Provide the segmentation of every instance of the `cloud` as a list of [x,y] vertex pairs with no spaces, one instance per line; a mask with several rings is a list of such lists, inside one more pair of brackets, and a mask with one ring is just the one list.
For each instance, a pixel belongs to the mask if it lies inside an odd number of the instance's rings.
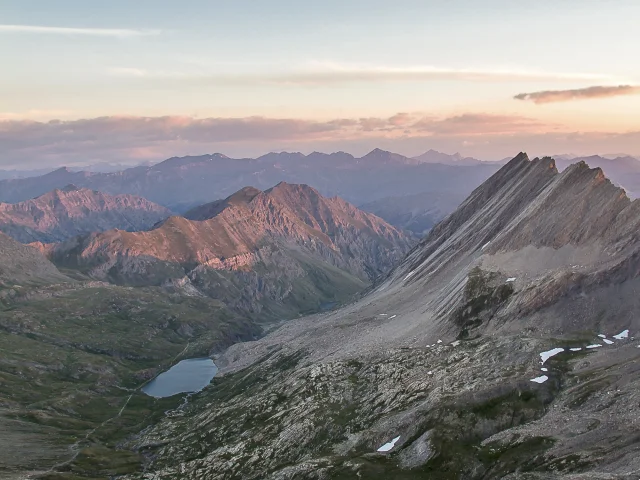
[[392,66],[350,64],[331,62],[312,62],[303,69],[284,74],[273,76],[272,81],[286,81],[292,83],[329,83],[351,81],[418,81],[441,80],[489,81],[540,80],[591,80],[609,78],[609,76],[595,73],[572,72],[546,72],[527,69],[500,67],[480,69],[466,68],[456,68],[428,65]]
[[598,98],[606,98],[616,96],[640,94],[640,86],[622,85],[616,86],[594,86],[585,88],[568,90],[555,90],[541,91],[530,93],[522,93],[514,96],[514,99],[519,100],[532,101],[536,104],[540,104],[580,100]]
[[44,34],[63,35],[74,35],[120,37],[129,37],[142,36],[159,35],[162,31],[153,29],[149,30],[133,29],[88,28],[62,27],[26,25],[12,25],[0,24],[0,33]]
[[47,164],[73,164],[80,161],[111,160],[127,161],[143,159],[159,159],[176,154],[199,153],[246,142],[263,143],[282,141],[311,141],[341,135],[348,131],[361,128],[359,120],[350,119],[335,119],[324,121],[293,119],[271,119],[262,117],[198,119],[178,116],[146,117],[113,116],[69,121],[54,120],[47,122],[40,122],[21,120],[0,120],[0,149],[3,153],[0,168],[22,163]]
[[67,110],[56,109],[52,110],[38,109],[32,109],[27,111],[19,112],[0,112],[0,121],[7,120],[25,120],[30,119],[35,117],[40,118],[46,117],[51,118],[58,118],[68,116],[74,113],[73,111]]
[[221,152],[234,157],[253,156],[276,150],[313,151],[333,151],[351,148],[355,153],[378,147],[417,154],[432,148],[488,158],[503,156],[525,149],[533,151],[553,148],[554,152],[574,150],[581,145],[602,145],[601,151],[635,151],[632,147],[639,144],[640,134],[625,136],[606,134],[575,134],[563,132],[561,126],[543,123],[527,117],[474,112],[448,117],[438,117],[415,113],[399,113],[389,117],[339,118],[324,120],[254,117],[232,118],[195,118],[183,116],[146,117],[116,116],[64,121],[58,120],[39,122],[15,119],[0,120],[0,168],[86,165],[96,162],[138,163],[142,161],[158,161],[174,156]]
[[530,118],[516,115],[502,115],[479,113],[470,113],[441,119],[427,118],[423,118],[413,125],[413,128],[421,132],[429,132],[432,134],[449,135],[458,136],[456,135],[470,136],[492,134],[498,134],[505,135],[526,132],[532,133],[551,130],[555,125],[543,123]]
[[[337,84],[354,83],[424,82],[433,81],[503,82],[526,81],[612,81],[611,76],[594,73],[574,72],[549,72],[511,68],[464,69],[427,65],[392,66],[347,64],[332,62],[311,62],[291,68],[268,72],[248,71],[240,73],[227,72],[197,73],[170,71],[145,71],[146,80],[176,80],[207,85],[225,85],[244,86],[267,85],[305,86],[329,86]],[[122,76],[139,76],[140,69],[123,67],[109,69],[110,74]]]
[[394,126],[401,126],[406,125],[410,123],[414,120],[414,116],[410,114],[401,112],[394,115],[388,119],[389,123]]

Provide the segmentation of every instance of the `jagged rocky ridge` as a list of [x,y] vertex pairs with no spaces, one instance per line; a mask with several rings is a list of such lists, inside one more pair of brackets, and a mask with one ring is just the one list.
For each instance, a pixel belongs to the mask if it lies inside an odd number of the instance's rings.
[[282,183],[264,192],[248,187],[223,200],[204,205],[187,212],[184,217],[172,216],[148,231],[133,233],[117,230],[81,236],[59,244],[39,246],[56,264],[81,270],[93,278],[134,286],[162,285],[194,294],[206,294],[244,311],[259,313],[267,304],[269,313],[277,315],[284,304],[299,310],[315,310],[320,303],[342,300],[364,288],[368,283],[397,263],[411,246],[409,238],[376,216],[361,211],[339,198],[325,198],[309,186]]
[[131,195],[109,195],[72,185],[68,185],[62,189],[56,189],[36,198],[13,204],[0,203],[0,230],[10,236],[23,243],[40,242],[48,243],[62,241],[77,235],[103,231],[115,228],[131,231],[148,229],[158,222],[168,217],[171,213],[168,209],[142,198]]
[[[637,478],[640,467],[637,406],[640,399],[639,332],[640,243],[637,238],[640,202],[632,202],[599,171],[579,162],[559,174],[551,158],[531,160],[521,153],[470,195],[455,212],[437,226],[369,295],[337,311],[292,321],[260,340],[234,345],[216,359],[222,375],[185,407],[130,441],[128,447],[145,453],[150,460],[144,473],[127,477],[157,480],[174,478],[243,479],[459,478],[572,479]],[[555,350],[556,354],[541,364],[541,353]]]

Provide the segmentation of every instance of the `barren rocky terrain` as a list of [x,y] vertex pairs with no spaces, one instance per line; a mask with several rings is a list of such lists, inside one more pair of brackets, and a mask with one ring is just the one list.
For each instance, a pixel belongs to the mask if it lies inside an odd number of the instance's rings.
[[[289,320],[260,339],[258,325],[182,285],[131,288],[87,279],[88,270],[58,270],[34,249],[2,236],[2,271],[4,299],[0,313],[4,356],[0,364],[1,444],[30,443],[22,459],[3,454],[4,474],[52,479],[99,478],[154,479],[356,479],[360,478],[511,479],[640,479],[639,431],[640,287],[640,203],[582,161],[559,172],[552,158],[533,159],[521,153],[485,182],[357,300],[329,312]],[[168,239],[187,238],[175,255],[192,255],[195,238],[222,249],[250,239],[239,226],[268,218],[274,237],[285,232],[305,245],[312,237],[319,244],[330,240],[338,253],[348,246],[366,252],[367,243],[354,243],[346,228],[357,220],[362,231],[394,236],[394,231],[337,199],[292,203],[310,193],[308,187],[283,185],[266,192],[247,188],[228,198],[193,210],[180,220],[170,219],[145,235],[167,228],[156,250],[162,253]],[[220,369],[210,386],[196,395],[154,401],[138,392],[138,387],[175,359],[210,354]],[[199,228],[213,220],[237,236],[216,241]]]
[[611,184],[600,171],[579,162],[559,174],[551,157],[531,160],[521,153],[478,189],[411,251],[401,264],[359,301],[330,313],[291,321],[258,341],[236,344],[215,358],[222,374],[184,410],[130,439],[127,447],[146,454],[149,461],[144,473],[131,474],[127,478],[163,479],[176,478],[320,478],[524,478],[639,478],[638,404],[639,284],[638,202],[630,202],[623,190]]

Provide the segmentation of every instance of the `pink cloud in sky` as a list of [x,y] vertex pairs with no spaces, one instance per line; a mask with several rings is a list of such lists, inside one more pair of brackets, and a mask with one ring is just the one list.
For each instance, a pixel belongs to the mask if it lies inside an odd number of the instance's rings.
[[600,98],[606,98],[625,95],[636,95],[640,94],[640,86],[622,85],[616,86],[594,86],[580,89],[562,90],[553,90],[541,91],[530,93],[522,93],[514,96],[514,99],[519,100],[531,101],[536,104],[540,104],[581,100]]
[[600,151],[627,151],[633,154],[640,138],[640,133],[620,134],[576,134],[560,126],[517,115],[495,115],[487,113],[470,113],[442,118],[404,113],[399,113],[390,117],[346,118],[319,120],[256,117],[234,118],[196,118],[181,116],[147,117],[115,116],[67,121],[40,122],[19,120],[0,120],[0,168],[13,168],[30,164],[34,166],[52,166],[82,164],[98,161],[106,161],[135,163],[146,160],[159,161],[170,156],[221,152],[235,157],[256,156],[269,151],[285,149],[334,151],[351,149],[355,155],[377,147],[414,155],[430,148],[461,152],[483,158],[501,158],[521,150],[555,152],[579,150],[580,145]]

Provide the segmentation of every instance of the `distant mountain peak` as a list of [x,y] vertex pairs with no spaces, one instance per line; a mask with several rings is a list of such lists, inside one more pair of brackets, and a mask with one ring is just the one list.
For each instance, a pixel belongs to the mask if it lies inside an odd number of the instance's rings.
[[306,184],[295,184],[289,183],[285,181],[282,181],[273,187],[263,192],[268,195],[271,194],[284,193],[298,195],[302,196],[305,195],[307,196],[311,194],[312,195],[321,196],[321,194],[314,188]]
[[167,217],[171,213],[168,209],[138,196],[126,194],[111,195],[85,188],[80,188],[74,184],[67,184],[64,188],[52,190],[37,197],[22,202],[11,204],[0,204],[0,230],[21,242],[30,243],[35,241],[48,242],[62,241],[74,236],[94,231],[102,231],[114,228],[120,228],[126,230],[138,230],[148,228],[158,221]]
[[392,152],[380,149],[381,148],[374,148],[374,149],[364,156],[361,158],[366,158],[368,157],[386,155],[384,156],[397,155],[399,154],[393,154]]
[[472,165],[480,163],[482,161],[469,157],[464,157],[458,152],[450,155],[433,149],[430,149],[422,154],[413,158],[423,163],[436,163],[456,165]]
[[73,173],[67,166],[63,166],[61,167],[56,169],[52,171],[45,175],[46,176],[58,176],[62,174],[71,174]]

